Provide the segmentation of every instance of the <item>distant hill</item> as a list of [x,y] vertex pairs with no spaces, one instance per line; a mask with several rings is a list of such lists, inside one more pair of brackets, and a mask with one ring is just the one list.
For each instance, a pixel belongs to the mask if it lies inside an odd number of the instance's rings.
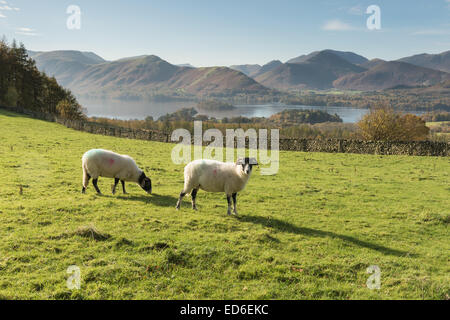
[[269,90],[244,74],[240,72],[224,67],[202,68],[196,68],[190,65],[182,66],[173,65],[154,55],[130,57],[110,62],[106,61],[94,53],[74,51],[54,51],[50,52],[30,52],[40,70],[55,78],[62,84],[78,94],[100,97],[114,97],[139,99],[143,97],[164,96],[180,97],[185,96],[230,95],[250,93],[255,94],[266,94]]
[[331,53],[338,56],[343,59],[350,63],[355,64],[361,64],[365,63],[369,60],[368,59],[362,56],[352,52],[337,51],[335,50],[328,49],[326,50],[320,51],[316,51],[310,54],[297,57],[286,62],[289,63],[301,63],[305,62],[309,60],[313,57],[322,53]]
[[419,66],[437,70],[445,72],[450,72],[450,51],[448,51],[438,54],[421,54],[403,58],[397,61],[405,62]]
[[432,69],[420,67],[407,63],[395,61],[380,63],[367,71],[357,74],[351,74],[343,76],[334,82],[334,87],[341,89],[366,90],[367,91],[380,90],[402,86],[407,86],[411,87],[418,86],[429,86],[450,79],[450,74]]
[[450,95],[450,78],[449,80],[445,80],[439,83],[437,83],[431,86],[423,86],[411,87],[403,89],[388,89],[385,91],[396,91],[394,90],[408,91],[408,93],[414,94],[419,96],[424,95],[429,95],[433,94],[439,96],[444,102],[444,100],[449,101]]
[[373,59],[371,60],[366,62],[362,64],[360,64],[360,66],[366,68],[366,69],[370,69],[379,65],[386,62],[385,60],[379,59]]
[[273,70],[282,65],[284,64],[281,61],[277,60],[273,60],[264,65],[255,73],[251,76],[254,78],[260,75]]
[[[368,60],[357,53],[332,50],[323,50],[292,59],[285,63],[275,60],[261,66],[257,64],[236,65],[229,68],[223,67],[196,68],[189,64],[174,65],[156,56],[148,55],[126,58],[114,61],[107,61],[92,52],[68,51],[58,51],[46,52],[28,51],[29,55],[35,59],[38,69],[54,77],[64,86],[81,95],[110,98],[115,97],[131,99],[150,98],[191,98],[226,97],[245,94],[262,95],[275,93],[272,89],[288,91],[305,89],[324,90],[330,89],[379,90],[390,88],[400,88],[434,85],[448,78],[448,74],[436,69],[448,70],[450,51],[435,55],[421,55],[405,58],[400,60],[410,60],[415,63],[389,62],[379,59]],[[428,65],[435,69],[418,66],[418,64]]]
[[234,70],[239,71],[250,77],[256,73],[261,69],[261,65],[257,64],[247,64],[243,65],[233,65],[229,67]]
[[282,64],[277,67],[272,69],[267,72],[261,72],[255,78],[255,80],[268,87],[284,90],[301,89],[307,88],[312,89],[328,89],[333,87],[333,81],[347,74],[364,72],[366,69],[351,63],[330,51],[323,51],[309,55],[307,59],[302,62],[294,63],[288,63]]
[[182,67],[197,68],[191,64],[187,63],[188,64],[179,64],[176,66]]
[[37,52],[36,52],[29,51],[30,56],[34,59],[39,70],[44,72],[50,76],[55,76],[60,83],[65,86],[70,83],[75,76],[80,73],[89,68],[90,66],[105,63],[105,60],[92,52],[68,51]]
[[283,64],[281,61],[277,60],[273,60],[262,66],[257,64],[237,65],[231,66],[230,68],[241,72],[245,74],[250,77],[255,78],[260,75],[272,70]]
[[175,66],[154,55],[128,58],[106,63],[91,65],[73,75],[66,85],[77,94],[83,94],[95,96],[131,97],[135,98],[159,95],[176,96],[191,95],[196,96],[219,95],[231,95],[249,93],[266,94],[269,90],[242,73],[225,67],[195,68]]
[[33,57],[40,53],[43,53],[39,51],[37,51],[27,50],[27,53],[30,57],[34,58]]

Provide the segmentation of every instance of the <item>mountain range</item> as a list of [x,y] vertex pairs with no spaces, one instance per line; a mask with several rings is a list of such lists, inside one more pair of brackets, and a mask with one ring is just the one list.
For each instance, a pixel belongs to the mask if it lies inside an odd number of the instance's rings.
[[368,70],[357,74],[348,74],[334,81],[333,86],[339,89],[347,89],[368,91],[369,90],[380,90],[402,86],[407,87],[426,86],[430,86],[450,79],[450,74],[436,70],[422,67],[399,61],[391,61],[377,64]]
[[304,89],[328,89],[333,87],[333,82],[343,76],[350,74],[366,71],[366,69],[351,63],[340,56],[328,51],[322,51],[311,54],[305,59],[293,59],[300,62],[287,62],[265,72],[259,73],[254,79],[265,86],[281,90]]
[[129,98],[144,98],[161,96],[180,97],[228,97],[240,95],[267,95],[275,92],[308,89],[321,90],[334,89],[372,91],[405,86],[409,87],[432,86],[450,79],[450,51],[437,54],[424,54],[403,58],[397,61],[386,61],[379,59],[370,60],[356,53],[331,50],[323,50],[314,52],[291,59],[284,63],[276,59],[264,65],[253,64],[236,65],[229,67],[212,67],[196,68],[189,64],[174,65],[154,55],[138,56],[108,62],[93,52],[67,51],[35,52],[29,50],[29,55],[35,60],[38,68],[57,79],[61,84],[72,90],[75,94],[102,97]]
[[154,55],[125,58],[116,61],[108,62],[92,53],[72,51],[52,51],[54,52],[36,53],[32,52],[30,56],[34,58],[39,69],[56,78],[62,85],[72,90],[75,94],[99,97],[108,97],[133,99],[142,98],[153,98],[157,96],[174,97],[230,96],[242,94],[256,94],[263,95],[269,93],[271,90],[258,83],[253,79],[240,72],[224,67],[195,68],[191,66],[176,66]]
[[267,87],[285,91],[307,89],[323,90],[337,88],[337,89],[371,91],[382,90],[404,86],[411,87],[429,86],[450,79],[450,51],[437,54],[424,54],[408,57],[395,61],[387,61],[380,59],[369,60],[357,53],[332,50],[325,50],[314,52],[291,59],[284,63],[278,61],[275,67],[265,69],[257,65],[237,65],[230,67],[246,74]]
[[307,55],[302,55],[300,56],[287,61],[287,63],[299,63],[306,62],[315,56],[319,54],[326,54],[335,55],[345,60],[350,63],[355,64],[357,65],[362,64],[368,61],[368,59],[362,56],[352,52],[345,52],[328,49],[326,50],[313,52]]
[[408,57],[398,60],[404,62],[405,62],[419,66],[434,69],[445,72],[450,72],[450,51],[448,51],[438,54],[421,54]]

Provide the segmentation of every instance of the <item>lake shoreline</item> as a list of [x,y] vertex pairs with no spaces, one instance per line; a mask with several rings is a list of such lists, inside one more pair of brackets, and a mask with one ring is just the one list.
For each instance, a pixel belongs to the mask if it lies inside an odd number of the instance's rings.
[[[219,119],[235,117],[260,118],[268,118],[273,115],[282,111],[291,109],[302,110],[318,110],[326,112],[333,115],[336,114],[342,118],[344,123],[356,123],[365,115],[370,111],[366,108],[335,106],[319,106],[293,105],[281,103],[241,104],[234,104],[235,108],[231,110],[204,110],[197,108],[197,102],[192,101],[174,102],[125,101],[119,100],[93,99],[86,99],[80,98],[79,101],[87,111],[88,117],[106,118],[124,120],[143,120],[149,116],[156,120],[160,117],[177,111],[184,108],[194,108],[202,115]],[[405,110],[401,111],[421,115],[427,112],[416,110]]]

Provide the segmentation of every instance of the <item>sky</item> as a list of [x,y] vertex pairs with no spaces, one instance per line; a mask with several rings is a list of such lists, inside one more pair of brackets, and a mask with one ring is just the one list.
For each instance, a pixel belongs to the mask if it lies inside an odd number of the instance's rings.
[[[154,54],[174,64],[189,63],[196,66],[226,66],[238,64],[264,64],[272,60],[286,61],[292,58],[318,50],[329,49],[352,51],[371,59],[376,58],[390,60],[421,53],[439,53],[450,49],[450,0],[316,0],[312,1],[294,0],[163,0],[159,1],[145,0],[112,1],[100,0],[91,1],[81,0],[0,0],[0,36],[23,42],[28,49],[38,51],[69,50],[92,51],[107,60],[150,54]],[[378,5],[381,15],[381,29],[368,30],[367,21],[371,15],[365,12],[370,5]],[[71,4],[80,7],[80,29],[69,29],[66,24],[71,15],[66,11]]]

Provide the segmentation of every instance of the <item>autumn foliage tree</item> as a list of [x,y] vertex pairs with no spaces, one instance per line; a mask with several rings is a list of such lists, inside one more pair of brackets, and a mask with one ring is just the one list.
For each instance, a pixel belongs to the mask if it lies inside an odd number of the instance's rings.
[[66,115],[73,119],[84,119],[83,110],[72,93],[58,84],[54,77],[49,77],[38,70],[34,60],[28,56],[28,52],[22,43],[19,45],[14,41],[9,45],[4,38],[0,42],[0,104],[12,107],[21,107],[36,111],[53,114],[65,117]]
[[419,141],[426,140],[429,135],[430,131],[424,120],[417,116],[412,114],[404,114],[397,112],[387,105],[381,105],[371,109],[369,113],[357,124],[363,139],[374,141]]
[[65,119],[75,120],[79,120],[84,118],[84,115],[80,106],[76,101],[71,101],[64,99],[66,100],[62,100],[56,105],[56,110],[60,117],[64,118]]

